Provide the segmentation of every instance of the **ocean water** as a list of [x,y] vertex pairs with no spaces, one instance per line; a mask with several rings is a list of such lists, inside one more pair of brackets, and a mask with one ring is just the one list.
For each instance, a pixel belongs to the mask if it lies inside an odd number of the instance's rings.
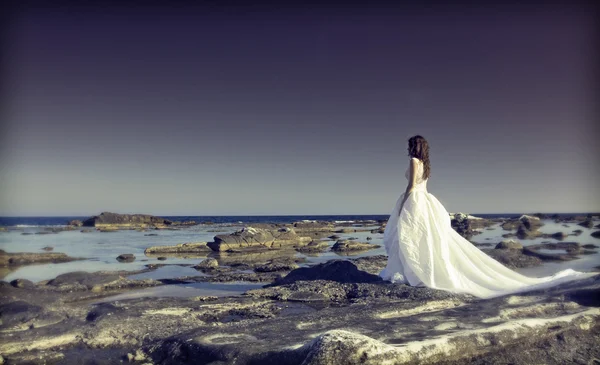
[[[145,256],[144,251],[147,247],[161,245],[173,245],[189,242],[212,241],[215,235],[231,233],[255,222],[289,223],[305,220],[323,220],[335,222],[351,222],[359,220],[387,220],[387,215],[355,215],[351,216],[290,216],[170,217],[165,218],[179,221],[214,222],[214,224],[200,224],[175,230],[149,230],[145,231],[125,230],[113,232],[94,231],[85,234],[78,230],[61,232],[54,234],[34,234],[54,226],[63,226],[71,219],[83,220],[88,217],[0,217],[0,224],[8,228],[8,232],[0,232],[0,249],[9,252],[44,252],[42,248],[49,246],[54,248],[52,252],[61,252],[83,260],[65,263],[32,265],[20,267],[15,270],[4,268],[0,270],[0,279],[8,281],[19,278],[29,279],[35,282],[51,279],[61,274],[76,271],[90,272],[119,270],[134,271],[145,269],[148,264],[170,264],[155,271],[139,274],[132,273],[131,279],[163,279],[204,274],[188,266],[197,264],[211,255],[167,257],[167,261],[159,261],[156,255]],[[369,237],[371,243],[381,245],[380,248],[351,255],[342,255],[329,251],[316,255],[292,253],[295,257],[307,259],[304,266],[323,262],[333,259],[342,259],[386,254],[383,245],[383,234],[367,232],[338,234],[342,239],[354,237],[363,242]],[[517,270],[530,276],[546,276],[567,268],[584,271],[591,271],[600,264],[600,253],[595,253],[576,260],[557,263],[547,263],[540,267]],[[552,220],[543,220],[544,226],[539,229],[545,233],[564,232],[568,234],[579,228],[584,232],[580,235],[567,237],[564,242],[574,241],[583,244],[594,244],[600,247],[600,240],[590,235],[596,228],[588,229],[573,223],[556,223]],[[491,230],[482,229],[480,234],[473,236],[471,240],[480,243],[490,243],[494,246],[503,239],[504,230],[496,223]],[[203,289],[207,293],[213,291],[230,292],[209,283],[196,286],[191,290],[189,286],[176,290],[202,295]],[[117,255],[131,253],[137,257],[133,263],[121,263],[116,260]],[[489,218],[506,217],[518,217],[522,214],[472,214],[476,216]],[[560,241],[538,238],[531,240],[519,240],[525,245]],[[165,289],[147,290],[150,295],[177,295]],[[377,224],[369,223],[358,228],[378,228]],[[331,247],[335,241],[328,241]],[[600,221],[595,217],[595,225]],[[239,288],[246,288],[241,283]]]

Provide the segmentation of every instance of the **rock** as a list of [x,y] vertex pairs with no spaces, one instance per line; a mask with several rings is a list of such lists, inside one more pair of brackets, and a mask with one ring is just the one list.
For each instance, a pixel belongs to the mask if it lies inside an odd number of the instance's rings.
[[162,261],[167,260],[167,257],[161,256],[160,256],[156,258],[158,259],[156,260]]
[[451,226],[457,233],[463,237],[468,238],[473,235],[473,231],[470,225],[470,221],[467,214],[461,213],[456,213],[451,221]]
[[194,301],[199,301],[203,302],[208,301],[213,301],[218,300],[218,297],[214,296],[199,296],[195,297],[189,298]]
[[6,329],[30,321],[41,314],[43,312],[43,308],[41,307],[22,300],[18,300],[7,303],[0,304],[0,329]]
[[90,233],[94,231],[91,229],[83,229],[79,232],[84,233]]
[[553,239],[561,240],[565,239],[568,235],[566,233],[562,232],[557,232],[555,233],[550,235],[550,238],[555,238]]
[[273,261],[275,262],[270,262],[266,264],[258,266],[254,269],[254,271],[259,272],[269,272],[290,271],[299,268],[299,266],[294,262],[281,262]]
[[584,232],[580,229],[575,229],[577,230],[573,230],[572,232],[574,236],[578,236],[582,234]]
[[521,224],[518,228],[516,234],[516,236],[520,239],[533,239],[542,235],[542,233],[536,230],[531,230],[526,228],[525,224]]
[[279,285],[290,284],[300,280],[328,280],[343,283],[369,283],[383,281],[378,275],[371,274],[357,269],[356,265],[348,261],[342,260],[331,260],[325,263],[306,268],[299,268],[292,271],[286,276],[276,281],[275,285]]
[[544,225],[543,224],[540,219],[540,218],[534,216],[522,215],[519,219],[520,222],[524,225],[527,230],[532,231],[536,230],[540,227]]
[[529,255],[523,253],[524,250],[510,249],[482,249],[482,251],[507,267],[512,269],[533,267],[541,265],[543,263],[540,258]]
[[297,246],[306,244],[311,241],[311,237],[304,237],[298,236],[294,230],[289,228],[281,228],[277,230],[267,230],[259,228],[245,227],[234,233],[227,235],[218,235],[214,237],[214,241],[207,244],[213,251],[246,251],[259,250]]
[[326,242],[322,241],[311,241],[310,243],[305,246],[302,246],[295,249],[300,252],[311,253],[315,253],[322,252],[328,249],[330,247],[329,246]]
[[[545,243],[533,245],[524,248],[523,253],[526,255],[534,256],[544,261],[568,261],[577,258],[579,254],[585,253],[579,243],[575,242],[561,242],[557,243]],[[551,250],[565,250],[567,254],[558,252],[556,254],[539,252],[540,249]]]
[[592,237],[596,238],[600,238],[600,231],[594,231],[596,232],[592,232],[591,235]]
[[38,263],[59,263],[80,260],[79,258],[72,258],[63,253],[48,252],[42,253],[7,253],[1,250],[0,251],[0,267],[7,266],[16,266],[33,264]]
[[599,248],[599,246],[592,244],[586,244],[582,246],[583,248],[590,249],[594,249]]
[[372,237],[368,236],[369,237],[366,237],[367,242],[368,241],[372,240]]
[[[158,236],[158,234],[154,233],[150,233],[152,234],[146,234],[143,236]],[[170,247],[168,246],[162,246],[165,247]]]
[[593,222],[592,217],[588,217],[582,222],[577,224],[583,227],[590,228],[590,229],[594,227],[594,223]]
[[217,260],[213,258],[207,258],[194,267],[195,269],[200,270],[210,270],[219,267],[219,264]]
[[103,275],[81,271],[58,275],[56,278],[49,281],[46,285],[51,287],[62,288],[66,290],[86,290],[91,289],[96,285],[107,283],[115,280],[119,278],[119,276],[115,274]]
[[136,257],[132,254],[120,254],[116,259],[117,261],[122,262],[131,262],[135,261]]
[[100,304],[96,304],[93,309],[89,311],[86,317],[86,321],[93,322],[103,317],[104,316],[111,315],[123,309],[121,309],[110,303],[102,303]]
[[53,251],[54,248],[49,246],[45,246],[47,247],[43,247],[42,250],[47,251]]
[[91,217],[83,222],[83,226],[101,228],[125,229],[148,228],[166,228],[173,223],[169,220],[151,215],[137,214],[122,214],[107,212],[102,212],[100,215]]
[[336,239],[342,238],[340,236],[336,235],[332,235],[327,238],[329,238],[333,240],[338,240]]
[[213,251],[208,247],[206,242],[192,242],[190,243],[184,243],[173,246],[156,246],[150,247],[145,249],[144,254],[162,253],[207,253]]
[[357,231],[355,228],[341,228],[334,231],[337,233],[353,233]]
[[519,242],[515,240],[504,240],[502,241],[496,245],[495,249],[523,249],[523,245]]
[[382,246],[373,244],[354,241],[344,240],[339,240],[332,246],[331,250],[335,252],[363,251],[378,248]]
[[72,220],[68,222],[69,227],[70,226],[77,227],[81,227],[83,224],[83,222],[79,220]]
[[20,288],[25,289],[35,288],[35,284],[31,281],[26,279],[16,279],[12,281],[9,284],[16,288]]
[[305,222],[296,222],[292,224],[293,228],[296,232],[303,231],[326,231],[328,232],[333,230],[334,226],[331,222],[321,221],[309,221]]

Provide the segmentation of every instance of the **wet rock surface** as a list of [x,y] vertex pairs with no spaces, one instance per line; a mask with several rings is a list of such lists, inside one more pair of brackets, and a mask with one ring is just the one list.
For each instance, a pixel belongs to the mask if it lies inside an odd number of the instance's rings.
[[[315,249],[328,250],[333,241],[310,240],[252,250],[147,253],[147,257],[198,257],[197,262],[187,265],[201,271],[195,276],[156,280],[132,280],[127,278],[133,272],[68,273],[38,284],[22,279],[0,283],[0,353],[7,364],[113,364],[117,363],[162,364],[377,364],[388,363],[473,364],[496,363],[531,364],[591,363],[600,356],[600,275],[550,289],[485,300],[422,287],[412,287],[383,281],[377,274],[386,266],[387,256],[383,255],[334,260],[308,266],[300,254],[310,241]],[[559,255],[571,259],[599,249],[597,245],[568,242],[544,242],[536,245],[500,244],[496,241],[483,251],[509,267],[529,267],[556,260]],[[142,293],[141,289],[158,290],[175,284],[253,282],[263,286],[243,294],[178,297],[136,297],[115,299],[114,295]],[[265,230],[293,229],[298,237],[309,237],[310,232],[326,238],[340,228],[311,222],[295,225],[256,225]],[[163,263],[151,263],[142,272],[168,266]],[[344,229],[354,232],[365,228],[348,223]],[[521,219],[514,229],[526,225]]]
[[352,240],[339,240],[332,246],[331,250],[335,252],[346,252],[365,251],[381,247],[380,245],[360,242]]
[[146,254],[151,254],[178,253],[207,253],[213,251],[208,247],[206,242],[190,242],[188,243],[184,243],[171,246],[154,246],[146,248],[144,252]]
[[[73,273],[62,275],[50,281],[17,288],[10,285],[0,285],[2,330],[0,334],[0,353],[10,363],[45,363],[78,364],[83,359],[94,359],[95,364],[110,364],[122,361],[157,364],[204,364],[225,363],[248,364],[287,364],[408,363],[418,362],[476,363],[484,358],[505,358],[515,347],[524,348],[547,342],[548,336],[575,334],[582,339],[573,348],[589,350],[578,353],[586,359],[595,353],[586,346],[598,339],[600,276],[548,290],[486,300],[423,287],[415,287],[383,281],[376,275],[386,264],[386,256],[372,256],[348,260],[332,260],[325,263],[293,270],[282,277],[273,275],[263,288],[250,290],[242,296],[135,299],[112,301],[106,296],[149,285],[151,280],[128,281],[117,273]],[[234,267],[216,267],[212,276],[239,280],[241,272]],[[560,361],[565,357],[547,351],[544,356]],[[545,349],[560,347],[560,341]]]
[[33,253],[8,253],[0,249],[0,267],[7,266],[18,266],[42,263],[59,263],[80,260],[80,258],[74,258],[62,253],[53,252]]

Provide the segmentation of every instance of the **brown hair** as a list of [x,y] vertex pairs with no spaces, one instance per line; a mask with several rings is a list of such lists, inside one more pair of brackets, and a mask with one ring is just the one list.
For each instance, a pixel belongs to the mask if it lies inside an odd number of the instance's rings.
[[423,162],[423,179],[427,179],[430,177],[430,173],[429,148],[427,140],[423,137],[419,135],[415,135],[408,140],[408,156],[417,158]]

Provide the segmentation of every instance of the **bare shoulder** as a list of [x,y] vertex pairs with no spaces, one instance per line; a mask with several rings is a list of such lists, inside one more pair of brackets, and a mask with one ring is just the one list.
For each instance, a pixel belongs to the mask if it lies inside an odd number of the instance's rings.
[[421,163],[421,160],[417,159],[419,158],[413,157],[411,159],[411,164],[412,164],[415,165],[413,164]]

